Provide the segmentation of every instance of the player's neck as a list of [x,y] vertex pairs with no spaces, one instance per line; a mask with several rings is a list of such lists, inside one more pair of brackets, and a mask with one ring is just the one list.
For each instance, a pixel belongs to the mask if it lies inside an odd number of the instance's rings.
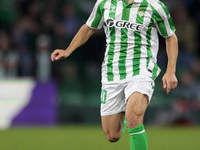
[[127,4],[129,4],[133,2],[135,0],[126,0]]

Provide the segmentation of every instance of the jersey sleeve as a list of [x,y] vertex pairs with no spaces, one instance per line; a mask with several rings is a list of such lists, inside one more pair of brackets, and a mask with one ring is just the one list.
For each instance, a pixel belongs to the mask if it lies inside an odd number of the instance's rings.
[[86,23],[89,27],[96,29],[100,29],[103,25],[104,20],[103,19],[103,14],[102,16],[103,12],[102,14],[103,9],[102,4],[103,0],[97,0],[97,1],[93,9],[92,13],[91,13],[89,18],[88,19]]
[[176,30],[172,19],[167,7],[162,3],[163,2],[158,1],[155,9],[154,16],[154,23],[161,36],[166,37],[170,37],[175,31]]

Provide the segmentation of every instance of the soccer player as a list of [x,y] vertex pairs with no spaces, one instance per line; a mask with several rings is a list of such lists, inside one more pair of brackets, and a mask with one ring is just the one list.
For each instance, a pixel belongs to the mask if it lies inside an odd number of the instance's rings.
[[176,69],[176,64],[178,53],[178,49],[177,38],[175,34],[175,28],[171,17],[166,6],[161,2],[157,0],[97,0],[93,10],[86,24],[84,24],[74,38],[69,46],[66,50],[55,50],[51,56],[52,61],[55,61],[66,58],[76,49],[86,42],[97,29],[104,27],[106,37],[107,45],[104,60],[102,64],[102,81],[101,104],[101,116],[103,129],[107,138],[110,142],[114,142],[118,141],[122,134],[123,128],[124,116],[127,120],[127,126],[130,137],[130,146],[131,150],[148,150],[148,141],[143,122],[144,115],[147,107],[150,102],[155,86],[154,81],[161,71],[157,64],[158,40],[157,30],[165,39],[168,62],[166,72],[162,78],[163,86],[166,90],[167,94],[169,94],[171,89],[176,88],[178,82],[175,75]]

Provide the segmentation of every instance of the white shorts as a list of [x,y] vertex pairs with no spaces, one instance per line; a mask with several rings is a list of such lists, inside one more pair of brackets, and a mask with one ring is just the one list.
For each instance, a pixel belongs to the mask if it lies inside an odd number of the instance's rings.
[[126,106],[126,102],[130,96],[131,95],[135,92],[140,92],[140,93],[148,95],[149,101],[150,102],[154,89],[154,80],[148,76],[140,75],[136,75],[138,76],[135,76],[130,79],[126,79],[115,82],[102,83],[101,102],[101,116],[104,116],[116,114],[121,112],[125,112]]

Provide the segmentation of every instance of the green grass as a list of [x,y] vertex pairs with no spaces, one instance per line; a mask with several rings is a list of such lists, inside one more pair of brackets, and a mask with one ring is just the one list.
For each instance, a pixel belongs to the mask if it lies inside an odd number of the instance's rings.
[[155,128],[147,128],[147,131],[146,129],[149,139],[149,150],[200,150],[200,140],[199,142],[200,136],[200,128],[177,128],[179,127],[173,128],[157,128],[153,127]]
[[[13,128],[6,130],[0,131],[0,150],[130,150],[129,145],[129,136],[127,132],[123,135],[121,139],[116,143],[109,143],[106,139],[101,127],[102,126],[87,126],[69,125],[71,126],[66,126],[55,128]],[[200,150],[200,128],[187,128],[153,127],[146,127],[146,131],[148,135],[149,141],[149,150]]]

